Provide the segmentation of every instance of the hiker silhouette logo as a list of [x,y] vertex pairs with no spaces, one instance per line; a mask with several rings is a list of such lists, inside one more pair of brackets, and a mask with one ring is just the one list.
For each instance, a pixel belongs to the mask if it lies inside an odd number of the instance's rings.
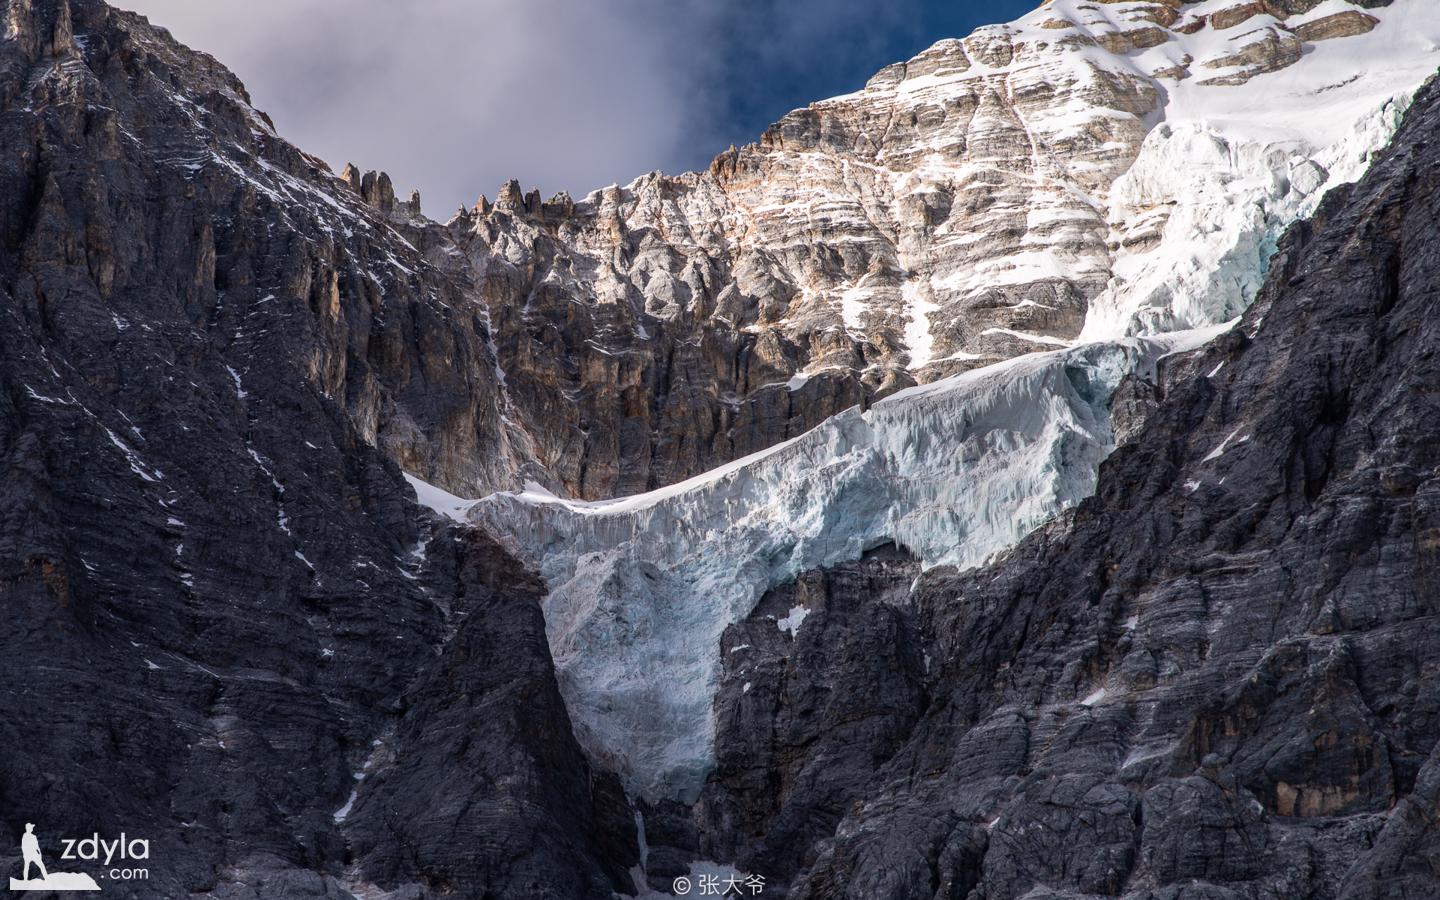
[[11,878],[9,883],[11,891],[100,891],[99,885],[88,874],[73,872],[48,872],[44,863],[39,840],[34,831],[34,823],[27,823],[21,841],[23,875],[21,879]]

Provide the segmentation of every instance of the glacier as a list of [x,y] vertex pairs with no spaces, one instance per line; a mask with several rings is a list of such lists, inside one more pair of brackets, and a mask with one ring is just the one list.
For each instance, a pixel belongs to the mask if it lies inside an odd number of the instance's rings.
[[[711,704],[720,669],[719,638],[726,626],[747,616],[765,591],[809,569],[858,558],[868,549],[894,541],[928,566],[979,566],[1093,491],[1099,464],[1114,446],[1108,411],[1110,396],[1126,374],[1151,375],[1162,356],[1198,347],[1225,328],[1255,297],[1283,228],[1313,211],[1329,188],[1356,179],[1395,131],[1413,93],[1436,69],[1440,22],[1429,0],[1395,0],[1372,32],[1318,45],[1295,64],[1239,85],[1207,85],[1194,80],[1164,85],[1136,160],[1102,198],[1115,252],[1108,285],[1089,307],[1079,339],[1071,346],[1030,354],[897,393],[865,410],[850,408],[800,437],[667,488],[608,501],[583,502],[557,497],[534,485],[476,500],[461,499],[411,477],[419,501],[445,515],[486,529],[542,574],[550,591],[543,606],[552,655],[577,736],[594,758],[619,772],[632,792],[649,799],[694,800],[713,762]],[[1203,31],[1139,51],[1104,55],[1106,64],[1131,72],[1153,72],[1167,60],[1206,59],[1224,51]],[[1007,27],[1038,32],[1055,12],[1123,29],[1127,4],[1095,5],[1056,0]],[[919,295],[908,297],[911,351],[928,361],[932,309]],[[1324,0],[1303,21],[1354,8],[1338,0]],[[1204,14],[1226,5],[1209,0],[1186,8]],[[802,614],[775,627],[801,627]]]
[[[1311,216],[1330,187],[1356,181],[1368,167],[1372,154],[1390,142],[1415,92],[1440,66],[1440,16],[1427,0],[1399,0],[1379,11],[1380,21],[1373,31],[1319,44],[1298,63],[1239,85],[1215,85],[1189,80],[1170,86],[1132,166],[1112,185],[1106,206],[1112,241],[1118,244],[1108,286],[1089,306],[1079,341],[1197,327],[1238,316],[1254,297],[1264,279],[1279,236],[1292,222]],[[1219,52],[1208,29],[1120,59],[1119,64],[1138,72],[1186,57],[1201,59]],[[1326,0],[1303,16],[1286,22],[1293,27],[1355,8],[1342,0]],[[1159,214],[1164,224],[1153,245],[1141,240],[1138,252],[1126,247]],[[1205,15],[1230,5],[1213,0],[1192,7],[1192,15]],[[1091,9],[1093,15],[1118,16],[1121,11]]]
[[[694,799],[712,762],[711,700],[719,674],[718,644],[725,627],[747,615],[765,591],[807,570],[857,558],[869,549],[894,541],[927,565],[977,566],[1093,491],[1099,465],[1113,447],[1107,409],[1114,390],[1129,373],[1152,379],[1159,358],[1202,345],[1226,326],[1096,343],[1020,357],[897,393],[862,411],[855,406],[795,439],[660,491],[609,501],[573,501],[539,489],[494,494],[467,506],[466,519],[490,532],[539,570],[550,590],[543,605],[549,641],[568,709],[582,743],[644,797]],[[427,502],[453,516],[461,502],[427,485],[419,488]],[[775,626],[788,631],[801,625],[802,612]]]

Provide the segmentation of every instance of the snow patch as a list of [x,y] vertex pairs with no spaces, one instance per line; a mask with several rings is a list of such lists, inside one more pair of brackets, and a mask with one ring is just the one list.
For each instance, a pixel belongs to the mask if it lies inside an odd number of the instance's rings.
[[1055,337],[1035,334],[999,327],[992,327],[982,330],[981,335],[1004,335],[1028,342],[1038,344],[1063,347],[1070,346],[1071,342]]
[[233,367],[226,365],[225,368],[233,380],[235,392],[238,399],[243,400],[247,398],[248,394],[243,388],[240,376]]
[[404,476],[416,494],[416,502],[425,507],[447,518],[460,522],[466,521],[465,512],[474,502],[449,493],[406,472]]
[[145,481],[154,483],[163,479],[163,472],[146,464],[139,454],[109,428],[105,427],[106,434],[113,445],[120,449],[125,456],[131,470]]
[[[1239,430],[1237,429],[1229,434],[1223,441],[1208,454],[1204,458],[1201,462],[1210,462],[1219,458],[1227,451],[1231,442],[1236,440]],[[1237,443],[1244,443],[1250,440],[1250,435],[1240,437]]]
[[909,352],[908,368],[913,371],[921,369],[932,361],[934,354],[931,316],[940,308],[928,295],[919,282],[908,280],[902,289],[902,300],[907,313],[904,340]]
[[811,611],[802,605],[795,605],[786,617],[777,621],[776,624],[778,629],[793,636],[797,634],[802,623]]

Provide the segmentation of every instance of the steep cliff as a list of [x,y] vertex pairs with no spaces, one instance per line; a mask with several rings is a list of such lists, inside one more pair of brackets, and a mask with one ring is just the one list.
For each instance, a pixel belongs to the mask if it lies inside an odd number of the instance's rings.
[[[1334,191],[1314,220],[1289,232],[1260,297],[1241,322],[1173,379],[1144,426],[1101,467],[1097,494],[990,566],[966,572],[936,568],[918,579],[895,560],[875,559],[802,576],[726,634],[725,678],[716,705],[720,762],[696,811],[690,851],[784,880],[790,897],[916,898],[1206,898],[1417,898],[1440,892],[1440,609],[1434,548],[1440,331],[1435,327],[1440,265],[1433,238],[1440,201],[1440,87],[1424,90],[1395,144],[1358,187]],[[772,619],[791,603],[803,610],[791,636]]]
[[[631,883],[624,871],[638,859],[632,817],[612,779],[592,770],[574,741],[545,644],[537,581],[489,539],[436,524],[415,505],[399,467],[439,458],[481,485],[511,471],[483,308],[461,283],[430,267],[376,208],[274,134],[230,74],[142,21],[91,0],[10,0],[0,50],[0,607],[0,855],[8,873],[24,823],[34,822],[53,870],[63,836],[150,839],[149,880],[106,885],[116,896],[329,897],[371,880],[479,895],[605,898]],[[413,722],[483,735],[487,766],[456,766]],[[456,801],[420,814],[404,807],[426,789]],[[368,764],[374,767],[374,799],[351,795]],[[408,773],[388,777],[383,760]]]

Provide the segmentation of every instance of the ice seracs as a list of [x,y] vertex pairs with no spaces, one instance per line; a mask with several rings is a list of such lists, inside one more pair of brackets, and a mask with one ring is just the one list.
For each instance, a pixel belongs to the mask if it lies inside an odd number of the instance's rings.
[[[1207,17],[1212,27],[1128,56],[1129,63],[1164,73],[1167,62],[1191,58],[1187,78],[1160,77],[1165,96],[1131,166],[1111,185],[1105,209],[1114,255],[1111,280],[1089,306],[1081,340],[1193,327],[1234,317],[1255,297],[1279,235],[1289,224],[1312,213],[1330,186],[1352,182],[1363,173],[1375,151],[1389,143],[1416,89],[1440,66],[1440,11],[1428,3],[1405,0],[1362,14],[1344,0],[1326,0],[1302,15],[1279,20],[1268,14],[1239,15],[1257,5],[1211,0],[1183,7],[1188,22]],[[1365,30],[1318,39],[1287,65],[1223,85],[1205,69],[1204,59],[1224,59],[1229,45],[1263,33],[1327,34],[1311,25],[1364,14]],[[1217,71],[1247,72],[1243,64]]]
[[[549,642],[576,732],[588,750],[620,771],[630,787],[649,798],[694,798],[712,761],[710,705],[718,673],[719,638],[725,627],[746,615],[765,591],[809,569],[856,558],[869,549],[893,540],[929,565],[977,565],[1092,491],[1098,466],[1112,446],[1107,409],[1111,393],[1127,373],[1149,374],[1160,356],[1200,345],[1216,332],[1211,330],[1129,339],[1028,355],[898,393],[863,412],[853,407],[801,437],[675,486],[610,502],[569,501],[539,489],[494,494],[468,506],[466,519],[498,535],[540,571],[550,589],[544,607]],[[420,500],[453,517],[461,501],[412,479]],[[801,608],[776,625],[796,632],[805,616]]]

